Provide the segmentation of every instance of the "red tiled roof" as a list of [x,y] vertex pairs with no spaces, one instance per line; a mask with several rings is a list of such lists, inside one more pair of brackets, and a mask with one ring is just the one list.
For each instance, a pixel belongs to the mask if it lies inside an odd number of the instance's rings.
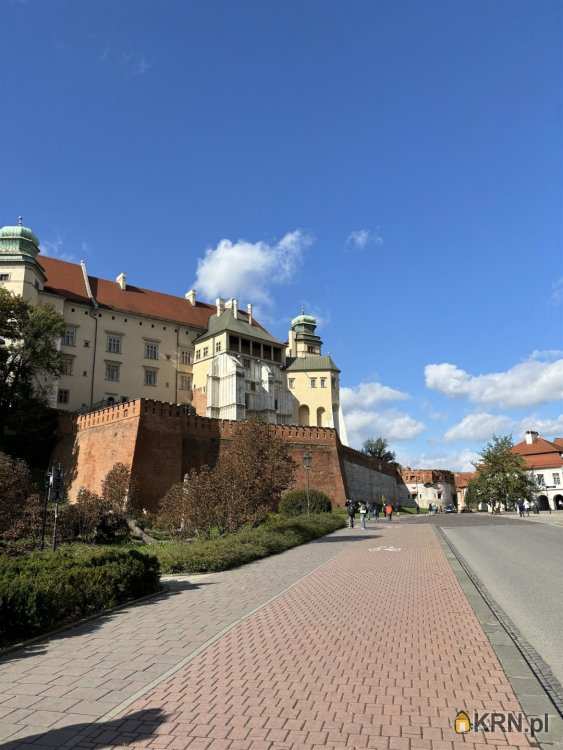
[[558,468],[563,467],[563,458],[560,457],[563,452],[563,440],[559,438],[552,442],[538,436],[531,445],[523,441],[517,444],[513,447],[513,451],[522,457],[527,467],[531,469],[537,469]]
[[522,457],[527,467],[531,469],[544,468],[558,468],[563,467],[563,460],[559,453],[547,453],[545,454],[539,454],[524,456]]
[[561,452],[561,445],[556,445],[555,443],[538,436],[530,445],[525,440],[513,446],[513,451],[523,456],[550,453],[555,453],[559,454]]
[[455,472],[454,475],[455,481],[455,485],[457,489],[462,489],[467,487],[470,481],[477,477],[477,472]]
[[[129,285],[123,290],[114,282],[89,275],[91,290],[97,302],[100,306],[134,314],[157,318],[203,329],[207,329],[209,318],[217,311],[215,306],[197,301],[195,307],[186,299]],[[41,255],[39,259],[47,277],[44,290],[84,304],[89,302],[80,265]]]

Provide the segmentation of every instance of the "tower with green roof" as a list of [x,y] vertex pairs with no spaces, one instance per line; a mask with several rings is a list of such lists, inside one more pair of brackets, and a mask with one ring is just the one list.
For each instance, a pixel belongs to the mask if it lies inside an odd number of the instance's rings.
[[0,227],[0,283],[3,287],[27,300],[35,303],[46,279],[45,274],[38,260],[40,250],[38,238],[30,228],[24,226],[20,216],[17,225]]
[[322,355],[322,340],[316,331],[317,321],[315,317],[302,311],[291,323],[286,352],[286,372],[288,388],[293,397],[294,405],[293,422],[306,426],[332,427],[337,430],[343,442],[347,442],[344,424],[340,406],[339,385],[340,370],[329,355]]

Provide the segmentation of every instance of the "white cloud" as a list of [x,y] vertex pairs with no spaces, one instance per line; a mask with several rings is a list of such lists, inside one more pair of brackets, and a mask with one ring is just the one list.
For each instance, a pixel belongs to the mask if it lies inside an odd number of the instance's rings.
[[388,410],[379,412],[362,409],[353,409],[349,411],[344,411],[344,417],[349,440],[351,445],[359,448],[365,440],[371,437],[381,436],[390,441],[399,441],[412,439],[417,436],[425,429],[424,425],[407,414],[394,410]]
[[342,387],[340,393],[340,397],[342,408],[346,411],[354,409],[364,409],[378,403],[390,401],[405,400],[409,398],[408,394],[396,389],[381,384],[377,382],[365,382],[353,387]]
[[549,438],[557,437],[563,435],[563,413],[558,416],[551,418],[539,418],[535,416],[529,416],[520,420],[516,428],[519,435],[523,436],[526,430],[535,430],[545,437]]
[[558,305],[563,302],[563,276],[553,283],[552,288],[551,300],[554,304]]
[[360,249],[364,249],[368,244],[383,245],[383,239],[379,232],[368,229],[359,229],[350,232],[346,241],[347,245]]
[[66,252],[64,249],[65,244],[60,234],[54,241],[44,240],[41,242],[40,249],[41,254],[50,257],[69,262],[77,262],[76,257],[71,253]]
[[399,451],[397,458],[400,463],[404,466],[410,466],[414,468],[438,468],[447,469],[454,471],[466,472],[475,470],[473,463],[477,461],[479,457],[477,453],[469,449],[464,449],[458,452],[434,454],[430,453],[410,454],[406,452]]
[[501,415],[494,415],[483,412],[466,415],[458,424],[452,427],[446,432],[444,437],[446,441],[465,440],[487,440],[494,434],[502,434],[512,428],[514,422],[511,418]]
[[205,296],[212,300],[218,296],[242,298],[252,302],[267,304],[271,303],[269,289],[273,284],[286,282],[292,278],[301,261],[304,252],[312,243],[312,238],[301,230],[295,230],[284,235],[277,243],[271,244],[260,241],[253,243],[243,240],[233,242],[227,239],[222,239],[215,248],[208,248],[203,258],[199,259],[194,287]]
[[537,359],[537,351],[536,358],[532,357],[506,371],[481,375],[472,375],[452,364],[447,363],[426,365],[425,370],[426,386],[450,397],[465,397],[474,402],[486,404],[497,404],[509,407],[523,407],[563,399],[563,357],[554,361]]

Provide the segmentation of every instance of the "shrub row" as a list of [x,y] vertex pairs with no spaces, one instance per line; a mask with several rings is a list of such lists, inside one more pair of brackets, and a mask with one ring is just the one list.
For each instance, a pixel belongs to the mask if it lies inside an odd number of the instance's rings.
[[289,516],[295,516],[307,513],[308,509],[311,513],[330,513],[332,509],[332,504],[328,495],[321,491],[314,489],[310,489],[308,498],[306,490],[293,490],[286,493],[282,498],[279,504],[279,512],[284,515]]
[[39,635],[60,625],[74,621],[132,599],[157,591],[159,587],[159,563],[155,556],[132,550],[93,550],[87,547],[74,546],[53,552],[36,553],[20,558],[0,557],[0,645]]
[[323,536],[346,525],[342,514],[319,514],[308,516],[302,516],[286,519],[275,517],[256,528],[245,528],[236,533],[215,539],[196,541],[190,543],[174,542],[165,542],[150,546],[150,552],[158,557],[162,571],[168,573],[196,573],[222,571],[272,555]]

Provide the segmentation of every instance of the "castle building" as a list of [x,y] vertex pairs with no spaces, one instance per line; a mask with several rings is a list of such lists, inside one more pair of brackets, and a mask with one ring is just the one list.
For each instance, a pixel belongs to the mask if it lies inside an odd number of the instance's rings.
[[330,357],[321,354],[322,342],[316,334],[316,318],[302,314],[292,321],[288,342],[279,341],[254,319],[251,305],[240,311],[237,299],[217,300],[215,306],[198,300],[193,288],[183,298],[130,285],[124,272],[113,281],[89,275],[85,263],[72,263],[41,255],[38,237],[21,223],[0,228],[0,285],[35,305],[52,305],[63,317],[67,327],[59,345],[64,357],[64,371],[52,385],[51,405],[67,412],[88,411],[99,406],[141,398],[193,407],[200,416],[240,421],[255,416],[274,424],[296,424],[336,428],[345,443],[339,396],[339,371]]

